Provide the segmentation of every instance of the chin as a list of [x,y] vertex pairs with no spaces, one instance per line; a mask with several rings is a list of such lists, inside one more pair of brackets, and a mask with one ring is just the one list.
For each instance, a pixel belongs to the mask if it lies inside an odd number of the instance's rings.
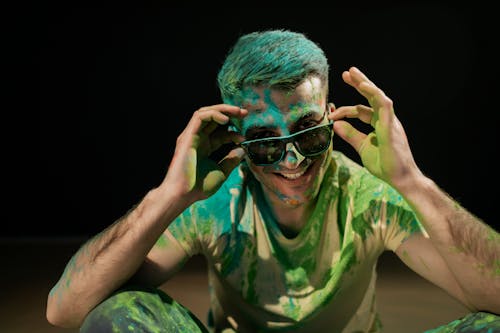
[[325,172],[325,164],[327,153],[315,159],[306,159],[296,168],[292,170],[286,169],[282,167],[253,167],[252,170],[257,179],[261,182],[263,189],[268,196],[273,196],[286,205],[292,207],[297,207],[308,203],[314,201],[319,191],[320,185]]

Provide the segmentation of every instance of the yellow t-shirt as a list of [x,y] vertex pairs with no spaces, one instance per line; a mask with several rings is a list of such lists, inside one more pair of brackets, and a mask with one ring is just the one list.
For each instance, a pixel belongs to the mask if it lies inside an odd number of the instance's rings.
[[316,207],[307,224],[295,238],[289,239],[282,234],[263,196],[261,188],[244,163],[235,169],[217,193],[206,200],[197,202],[185,211],[169,226],[169,230],[189,256],[202,253],[207,259],[212,312],[216,332],[228,326],[239,332],[377,332],[380,328],[375,305],[376,260],[384,250],[395,250],[412,232],[425,232],[413,213],[398,192],[341,153],[334,150],[320,190]]

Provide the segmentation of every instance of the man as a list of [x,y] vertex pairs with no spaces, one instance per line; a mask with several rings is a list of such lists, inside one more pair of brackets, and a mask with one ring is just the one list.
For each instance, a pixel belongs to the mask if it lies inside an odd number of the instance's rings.
[[[211,329],[215,331],[259,332],[278,330],[282,332],[376,332],[381,330],[375,307],[375,264],[384,250],[394,251],[411,269],[443,289],[471,309],[471,315],[440,329],[487,324],[497,328],[500,309],[499,248],[498,233],[462,208],[419,170],[412,156],[404,130],[394,112],[391,99],[354,66],[342,74],[343,80],[367,99],[368,105],[334,107],[328,100],[328,62],[322,50],[302,34],[284,30],[272,30],[243,35],[229,53],[218,75],[218,82],[224,104],[203,107],[196,111],[177,141],[175,153],[163,183],[149,192],[133,210],[84,245],[73,257],[48,299],[47,317],[52,324],[67,327],[80,327],[83,332],[145,331],[149,332],[206,331],[198,319],[168,296],[155,289],[175,273],[192,255],[202,254],[207,258],[211,300]],[[351,144],[361,157],[364,168],[332,148],[331,140],[334,133]],[[344,118],[357,118],[373,127],[373,131],[367,135],[352,127]],[[218,162],[210,158],[220,147],[233,141],[238,145]]]

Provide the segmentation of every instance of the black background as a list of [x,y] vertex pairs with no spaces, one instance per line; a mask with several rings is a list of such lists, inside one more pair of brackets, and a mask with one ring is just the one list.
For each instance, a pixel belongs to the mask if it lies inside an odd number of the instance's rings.
[[[378,2],[367,6],[360,3],[329,8],[316,3],[270,8],[266,4],[248,3],[247,7],[202,8],[132,7],[27,6],[11,13],[3,44],[10,76],[5,76],[9,87],[3,115],[4,187],[2,237],[27,237],[87,236],[98,232],[121,216],[162,180],[173,152],[176,138],[197,108],[221,102],[215,78],[226,53],[239,35],[258,29],[283,28],[304,32],[325,50],[331,66],[330,100],[338,106],[365,102],[355,91],[341,81],[341,72],[352,65],[358,66],[393,99],[396,112],[406,129],[415,158],[421,169],[468,209],[498,230],[498,220],[494,207],[497,203],[498,106],[498,21],[492,9],[478,2],[464,6],[427,2],[407,2],[402,4]],[[355,151],[338,138],[334,138],[334,147],[358,161]]]

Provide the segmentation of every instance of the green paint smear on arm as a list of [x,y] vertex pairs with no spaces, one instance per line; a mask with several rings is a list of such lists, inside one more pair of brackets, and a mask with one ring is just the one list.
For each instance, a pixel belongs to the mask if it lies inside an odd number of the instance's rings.
[[412,260],[409,254],[405,249],[402,254],[402,255],[404,259],[407,263],[411,264]]

